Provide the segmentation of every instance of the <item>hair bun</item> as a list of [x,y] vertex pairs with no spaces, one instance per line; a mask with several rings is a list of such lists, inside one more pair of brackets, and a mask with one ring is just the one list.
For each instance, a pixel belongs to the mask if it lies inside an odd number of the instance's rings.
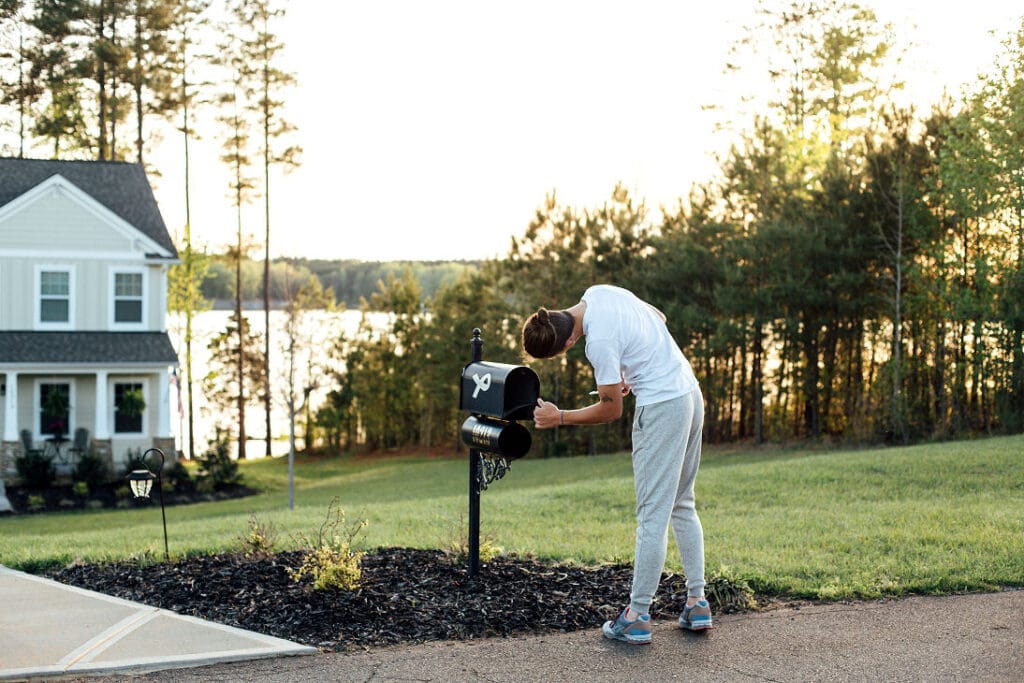
[[540,308],[537,312],[536,317],[538,323],[545,326],[550,324],[550,318],[549,311],[545,308]]

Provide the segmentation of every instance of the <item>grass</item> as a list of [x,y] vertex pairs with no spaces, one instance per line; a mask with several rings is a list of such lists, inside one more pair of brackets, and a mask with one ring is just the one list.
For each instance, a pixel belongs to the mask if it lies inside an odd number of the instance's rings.
[[[803,450],[706,451],[697,484],[698,507],[705,530],[708,575],[727,575],[747,580],[758,592],[830,599],[987,590],[1024,583],[1024,436],[889,449],[818,452]],[[356,541],[364,546],[446,547],[466,532],[468,467],[465,460],[404,457],[370,459],[357,457],[296,464],[296,510],[287,511],[287,469],[284,460],[263,460],[241,464],[245,481],[265,492],[245,499],[167,508],[171,556],[237,550],[253,516],[279,530],[278,550],[297,547],[299,532],[314,536],[335,496],[351,520],[366,519],[369,524]],[[482,535],[507,552],[528,553],[547,559],[588,564],[631,560],[633,540],[633,488],[629,455],[517,460],[510,473],[481,496]],[[67,562],[161,557],[163,541],[159,510],[145,509],[0,517],[0,563],[29,571]],[[668,568],[681,570],[671,542]]]

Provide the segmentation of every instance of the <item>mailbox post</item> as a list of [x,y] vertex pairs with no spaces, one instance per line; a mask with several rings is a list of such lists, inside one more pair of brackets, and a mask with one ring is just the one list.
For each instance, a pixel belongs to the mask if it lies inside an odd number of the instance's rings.
[[479,571],[480,495],[491,483],[503,477],[510,467],[510,461],[526,455],[531,445],[530,431],[515,420],[531,419],[539,394],[539,380],[535,372],[525,367],[483,361],[481,331],[475,328],[471,342],[471,361],[463,369],[460,387],[460,408],[470,412],[461,429],[463,441],[469,446],[469,524],[468,547],[469,577],[475,577]]

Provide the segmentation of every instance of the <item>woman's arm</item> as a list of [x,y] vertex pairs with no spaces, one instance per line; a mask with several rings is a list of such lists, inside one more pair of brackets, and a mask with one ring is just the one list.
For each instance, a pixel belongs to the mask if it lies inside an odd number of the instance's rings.
[[628,387],[623,383],[608,385],[602,385],[598,387],[598,402],[587,407],[571,410],[561,410],[556,404],[539,399],[534,412],[534,419],[535,427],[542,429],[552,428],[565,425],[579,425],[602,424],[614,421],[622,416],[623,398],[629,391]]

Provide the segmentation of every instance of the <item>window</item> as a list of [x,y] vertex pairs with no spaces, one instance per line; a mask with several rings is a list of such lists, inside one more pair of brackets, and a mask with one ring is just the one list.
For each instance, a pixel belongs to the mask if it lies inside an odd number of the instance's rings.
[[70,300],[71,288],[70,283],[71,275],[69,270],[42,270],[39,274],[39,322],[57,324],[70,322]]
[[143,323],[143,274],[138,272],[116,272],[114,276],[114,323]]
[[59,382],[40,382],[39,386],[39,430],[41,434],[63,437],[70,432],[70,401],[71,389],[70,384]]
[[124,433],[133,433],[137,434],[143,432],[143,415],[145,408],[143,384],[139,382],[114,382],[114,432],[119,434]]

